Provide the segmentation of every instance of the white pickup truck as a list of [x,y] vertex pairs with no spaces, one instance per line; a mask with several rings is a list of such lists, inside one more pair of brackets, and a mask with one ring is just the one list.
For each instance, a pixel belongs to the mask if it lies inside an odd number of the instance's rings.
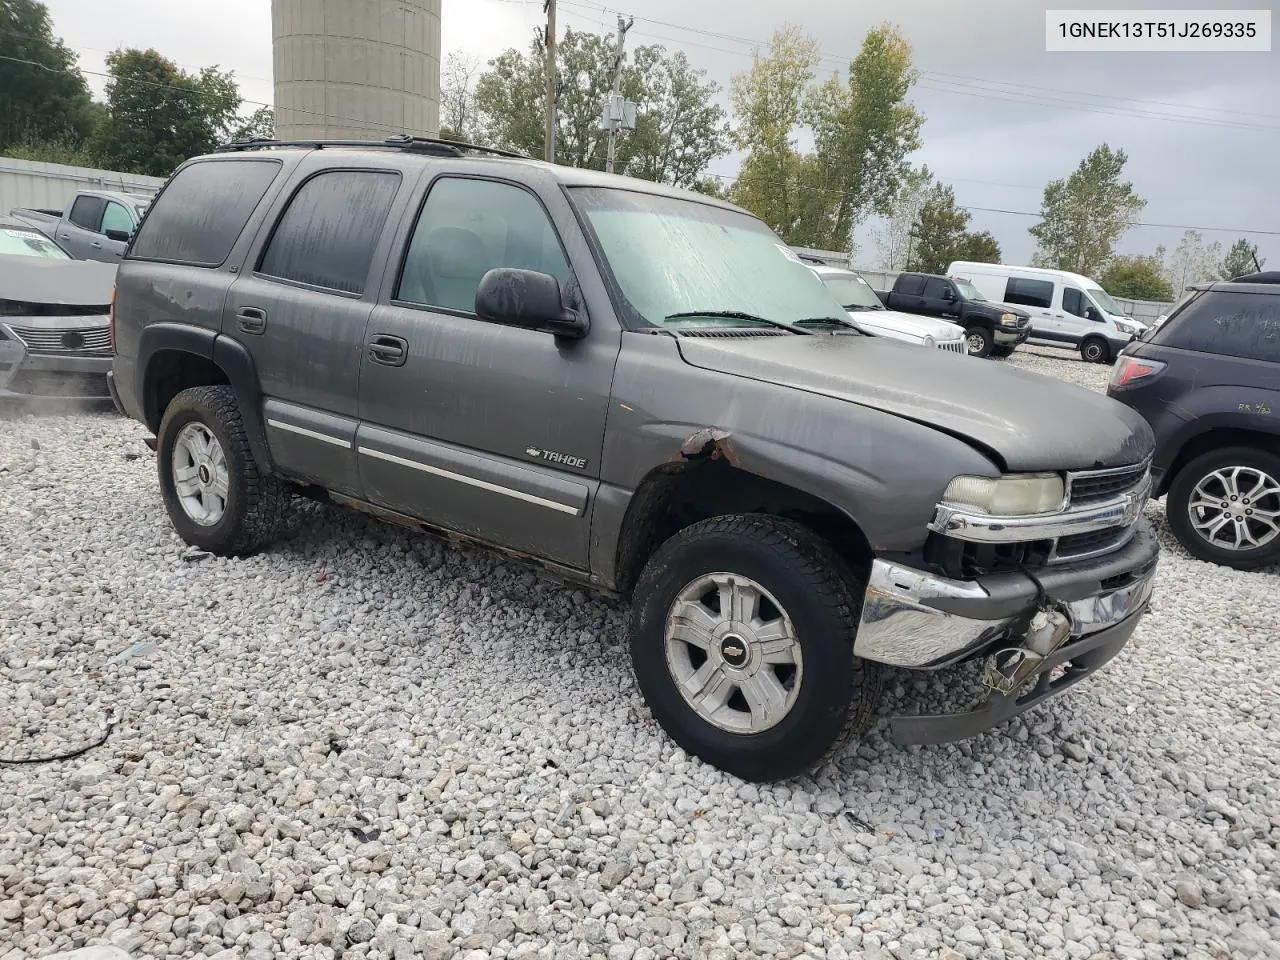
[[127,246],[152,198],[120,192],[85,190],[77,193],[62,210],[34,208],[14,208],[10,215],[29,224],[51,238],[75,259],[119,263]]

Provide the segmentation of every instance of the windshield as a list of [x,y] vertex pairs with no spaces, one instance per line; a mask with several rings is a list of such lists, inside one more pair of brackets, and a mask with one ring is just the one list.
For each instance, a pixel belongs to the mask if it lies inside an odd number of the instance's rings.
[[965,280],[953,280],[954,283],[962,299],[969,301],[976,301],[985,302],[987,298],[970,282]]
[[690,200],[610,188],[573,188],[573,194],[598,238],[604,257],[628,303],[645,322],[662,327],[764,326],[746,317],[722,314],[743,314],[783,323],[829,319],[847,324],[847,315],[820,280],[763,223],[746,214]]
[[1125,312],[1105,291],[1098,287],[1086,287],[1086,291],[1091,298],[1106,312],[1115,316],[1121,317],[1125,316]]
[[72,258],[51,240],[38,232],[11,228],[0,228],[0,255],[9,255],[28,256],[59,260],[68,260]]
[[853,274],[841,274],[839,275],[819,275],[823,282],[831,293],[846,310],[880,310],[885,308],[867,281],[860,276]]

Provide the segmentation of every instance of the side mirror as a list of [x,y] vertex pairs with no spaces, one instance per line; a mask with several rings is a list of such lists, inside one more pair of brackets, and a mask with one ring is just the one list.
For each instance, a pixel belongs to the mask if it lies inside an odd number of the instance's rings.
[[475,313],[481,320],[552,333],[558,337],[577,339],[584,337],[590,328],[587,319],[564,307],[559,282],[549,274],[517,268],[496,268],[488,271],[481,279],[475,298]]
[[1086,310],[1086,317],[1093,322],[1103,322],[1103,318],[1097,309],[1093,307],[1088,307]]
[[131,232],[122,230],[109,228],[105,232],[105,236],[111,240],[121,242],[128,242],[132,236]]
[[942,299],[945,301],[951,302],[956,300],[956,293],[952,288],[948,287],[944,289]]

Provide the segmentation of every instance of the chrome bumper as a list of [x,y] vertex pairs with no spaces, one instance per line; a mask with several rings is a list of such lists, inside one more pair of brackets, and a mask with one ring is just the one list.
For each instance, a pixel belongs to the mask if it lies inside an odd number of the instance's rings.
[[[952,664],[984,649],[998,640],[1019,640],[1015,634],[1034,610],[1034,601],[993,618],[967,616],[955,611],[969,605],[989,608],[992,594],[980,584],[937,577],[902,565],[876,560],[873,564],[854,647],[856,656],[897,667],[932,670]],[[1151,596],[1155,571],[1154,563],[1144,573],[1118,588],[1064,603],[1072,619],[1070,637],[1082,637],[1114,627],[1144,609]]]

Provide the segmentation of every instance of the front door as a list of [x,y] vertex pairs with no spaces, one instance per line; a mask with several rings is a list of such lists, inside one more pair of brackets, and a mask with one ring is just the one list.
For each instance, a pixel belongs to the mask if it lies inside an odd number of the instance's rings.
[[359,471],[366,499],[441,527],[579,569],[587,568],[590,510],[597,487],[609,393],[621,338],[617,329],[594,329],[582,340],[559,340],[549,334],[481,321],[474,314],[476,289],[487,270],[515,266],[552,274],[566,293],[566,302],[581,310],[565,250],[541,201],[524,187],[504,181],[445,175],[433,181],[407,238],[399,278],[369,320],[360,381]]
[[268,444],[276,468],[291,477],[356,497],[361,495],[354,448],[357,423],[358,387],[364,334],[374,298],[364,292],[377,289],[383,266],[375,257],[393,200],[402,181],[399,171],[382,169],[341,169],[321,172],[302,182],[274,223],[262,227],[269,240],[252,255],[228,293],[221,332],[245,347],[253,357],[263,393],[263,414]]

